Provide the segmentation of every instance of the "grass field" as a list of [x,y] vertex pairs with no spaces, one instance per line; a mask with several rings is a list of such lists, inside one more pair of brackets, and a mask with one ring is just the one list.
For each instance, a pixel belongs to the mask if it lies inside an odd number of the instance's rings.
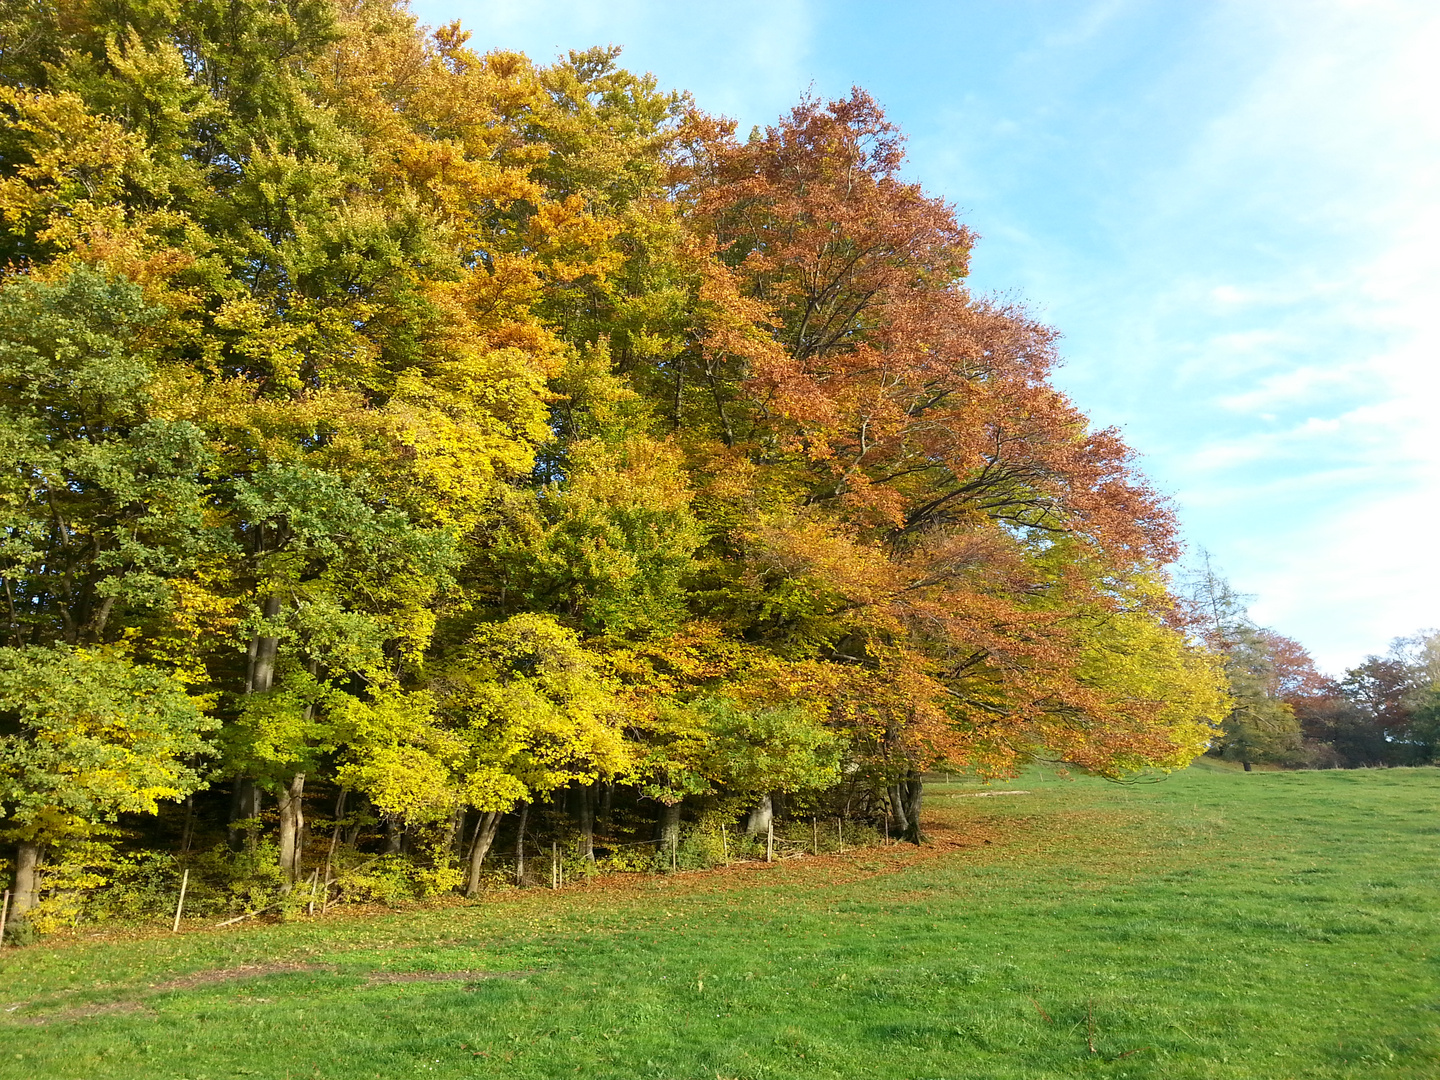
[[872,1077],[916,1080],[1093,1076],[1187,1078],[1440,1077],[1440,770],[1246,774],[1204,764],[1157,784],[1126,786],[1032,774],[1007,787],[1027,794],[977,798],[975,785],[929,789],[930,847],[897,847],[666,878],[631,878],[560,891],[509,892],[475,905],[258,926],[44,943],[0,958],[0,1077],[133,1078],[609,1077],[650,1078]]

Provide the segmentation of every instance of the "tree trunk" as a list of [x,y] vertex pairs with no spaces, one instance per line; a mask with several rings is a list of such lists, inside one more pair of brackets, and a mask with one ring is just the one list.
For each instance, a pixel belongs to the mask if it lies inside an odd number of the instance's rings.
[[591,864],[595,863],[594,848],[594,787],[585,784],[578,789],[578,804],[580,827],[580,855]]
[[237,778],[232,795],[230,821],[227,831],[229,845],[232,850],[237,852],[247,847],[253,848],[256,840],[256,829],[241,829],[236,822],[259,819],[262,813],[262,791],[253,780]]
[[523,885],[525,870],[524,847],[526,825],[528,820],[529,802],[521,803],[517,830],[515,868],[516,885]]
[[771,826],[774,812],[772,796],[768,792],[751,811],[747,819],[746,828],[746,836],[754,836],[758,834],[767,832]]
[[[493,842],[502,815],[495,810],[482,814],[477,824],[475,837],[470,849],[466,891],[466,895],[472,897],[480,892],[480,876],[483,862]],[[523,871],[523,856],[517,856],[517,878]]]
[[333,829],[323,871],[324,901],[324,906],[328,906],[329,898],[329,889],[331,878],[331,870],[342,832],[342,826],[341,822],[348,793],[348,789],[342,787],[339,792],[335,808]]
[[887,797],[890,807],[891,819],[897,837],[909,835],[910,825],[904,803],[902,783],[898,783],[887,789]]
[[1252,767],[1251,762],[1247,760],[1242,761],[1243,769],[1246,772],[1252,772]]
[[394,815],[387,815],[386,820],[387,839],[386,854],[400,854],[404,848],[405,828],[398,817]]
[[303,804],[304,773],[296,773],[287,785],[281,785],[279,793],[279,860],[281,869],[286,881],[286,892],[297,879],[303,854],[302,832],[304,823]]
[[923,790],[923,781],[918,772],[913,772],[898,787],[906,820],[903,838],[917,845],[923,842],[924,838],[920,826],[920,819]]
[[471,826],[470,812],[468,808],[462,807],[456,814],[457,825],[453,833],[453,853],[458,860],[463,863],[468,859],[469,845],[467,837],[472,841],[476,832]]
[[39,845],[34,842],[22,842],[18,844],[15,876],[10,909],[12,915],[21,916],[35,905],[38,880]]
[[[278,637],[253,637],[251,645],[250,677],[248,681],[247,692],[263,693],[272,689],[278,648]],[[277,593],[266,597],[262,606],[262,614],[267,619],[274,619],[281,611],[281,598]]]
[[612,815],[614,784],[612,780],[603,784],[600,806],[599,819],[608,831]]
[[366,807],[370,805],[363,794],[357,794],[356,803],[356,808],[353,812],[353,822],[345,831],[342,836],[342,844],[351,851],[356,850],[360,836],[367,823],[365,819]]
[[663,805],[659,823],[659,845],[662,858],[665,863],[671,863],[673,854],[678,845],[681,811],[681,803]]
[[[280,809],[280,868],[286,880],[286,892],[293,885],[298,864],[296,854],[299,844],[299,831],[296,825],[296,816],[300,813],[298,803],[291,796],[288,788],[282,785],[279,795]],[[268,692],[273,686],[279,638],[274,636],[256,636],[251,639],[248,651],[248,670],[245,690],[246,694]],[[274,619],[281,611],[281,597],[277,592],[266,596],[262,603],[262,614],[265,619]],[[296,775],[303,789],[303,774]],[[252,831],[251,836],[252,843],[256,836]]]
[[445,837],[439,849],[449,853],[453,852],[456,843],[457,835],[461,835],[461,828],[465,815],[465,807],[458,807],[452,812],[447,825]]
[[182,831],[180,846],[180,853],[183,857],[190,849],[193,837],[195,817],[194,797],[193,793],[185,798],[185,816]]

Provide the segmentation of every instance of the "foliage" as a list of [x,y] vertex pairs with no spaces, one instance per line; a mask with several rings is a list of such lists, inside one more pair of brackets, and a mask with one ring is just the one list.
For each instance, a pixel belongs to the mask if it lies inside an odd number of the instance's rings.
[[[329,847],[413,865],[404,887],[378,862],[373,895],[442,889],[454,864],[519,830],[519,811],[593,818],[597,791],[621,805],[627,830],[739,810],[771,793],[880,821],[934,762],[1001,777],[1043,758],[1108,776],[1179,767],[1200,751],[1223,706],[1213,647],[1259,679],[1265,664],[1192,637],[1162,581],[1177,551],[1173,516],[1115,430],[1099,430],[1052,384],[1057,334],[1020,307],[974,294],[965,281],[976,237],[949,206],[903,178],[903,136],[862,90],[831,103],[809,98],[751,139],[597,47],[542,66],[517,53],[474,49],[460,24],[423,28],[400,0],[210,0],[105,4],[10,4],[0,20],[0,557],[7,656],[27,658],[46,693],[78,695],[40,672],[40,648],[155,703],[128,733],[50,722],[49,736],[5,734],[8,755],[45,781],[6,780],[4,800],[51,805],[77,834],[124,813],[138,848],[230,824],[228,843],[284,859],[281,889],[325,865],[303,824],[320,800],[354,798],[387,836],[346,823]],[[103,743],[130,754],[110,795],[74,762]],[[203,755],[233,802],[202,794],[179,823],[159,803],[199,789]]]
[[1325,764],[1344,766],[1413,765],[1431,764],[1440,759],[1440,664],[1440,634],[1430,631],[1395,640],[1384,656],[1371,655],[1337,680],[1323,679],[1291,697],[1308,739],[1324,754]]
[[[1310,683],[1302,667],[1309,661],[1297,644],[1257,626],[1250,620],[1244,601],[1212,567],[1208,554],[1202,554],[1201,566],[1191,583],[1190,603],[1204,629],[1206,641],[1222,658],[1231,701],[1212,749],[1225,759],[1242,762],[1248,771],[1253,762],[1295,765],[1305,763],[1300,725],[1286,693],[1295,694],[1297,686]],[[1286,666],[1276,660],[1289,660]]]
[[416,866],[412,861],[397,855],[384,855],[342,872],[343,896],[347,902],[394,905],[415,900],[430,898],[442,893],[453,891],[463,883],[463,873],[452,867],[427,868]]
[[467,801],[481,809],[508,809],[517,801],[553,791],[572,782],[592,783],[603,776],[613,776],[627,765],[629,750],[620,733],[625,707],[576,634],[545,615],[522,615],[479,628],[440,675],[441,705],[466,748]]
[[35,842],[87,836],[101,823],[114,822],[121,813],[154,813],[160,800],[179,800],[202,785],[196,759],[208,751],[204,734],[215,727],[174,679],[154,669],[136,665],[117,650],[73,649],[62,646],[0,649],[0,789],[6,831],[12,838]]

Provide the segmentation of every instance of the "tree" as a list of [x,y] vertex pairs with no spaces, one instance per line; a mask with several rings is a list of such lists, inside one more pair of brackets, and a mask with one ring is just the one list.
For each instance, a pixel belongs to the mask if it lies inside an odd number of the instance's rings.
[[1114,719],[1078,679],[1086,625],[1129,604],[1131,585],[1174,556],[1173,524],[1168,508],[1135,472],[1129,452],[1113,431],[1097,431],[1046,380],[1055,361],[1053,333],[1018,310],[973,297],[963,285],[973,239],[949,207],[899,179],[902,140],[870,97],[857,90],[845,101],[805,101],[778,124],[741,143],[729,128],[693,114],[684,135],[688,154],[676,174],[678,199],[718,260],[706,272],[700,294],[701,331],[691,348],[656,370],[653,386],[672,386],[676,421],[694,452],[708,513],[735,525],[717,537],[713,607],[745,635],[795,660],[829,664],[838,707],[848,712],[880,785],[917,784],[920,767],[943,758],[1002,773],[1048,749],[1089,768],[1122,770],[1142,760],[1180,760],[1193,734],[1167,735],[1158,711],[1143,738]]
[[203,473],[213,462],[202,432],[193,424],[157,416],[154,392],[157,311],[146,305],[137,286],[79,268],[51,283],[21,277],[0,283],[0,435],[5,451],[5,468],[0,477],[0,578],[3,582],[7,644],[102,644],[172,611],[176,598],[169,582],[194,570],[208,552],[225,547],[224,537],[207,511]]
[[17,867],[12,910],[21,915],[35,903],[38,858],[47,844],[89,836],[124,813],[154,813],[160,800],[178,801],[203,786],[197,759],[212,752],[206,733],[216,728],[174,678],[154,669],[133,664],[120,649],[74,648],[62,645],[0,648],[0,803],[6,838],[17,844]]
[[479,872],[500,814],[574,783],[587,787],[628,769],[632,751],[622,733],[628,710],[599,658],[585,650],[577,634],[546,615],[527,614],[479,627],[465,644],[432,669],[432,685],[447,732],[464,748],[454,766],[456,791],[463,802],[485,815],[471,851],[467,891],[477,890]]
[[1403,645],[1397,641],[1388,656],[1368,656],[1360,665],[1348,670],[1340,683],[1340,693],[1353,709],[1347,731],[1336,733],[1349,757],[1358,764],[1409,764],[1412,751],[1411,733],[1419,672],[1403,656]]
[[1294,641],[1257,626],[1250,620],[1243,595],[1236,593],[1212,565],[1209,554],[1202,551],[1199,570],[1192,576],[1190,602],[1209,645],[1222,656],[1232,706],[1211,749],[1224,759],[1240,761],[1247,772],[1255,762],[1298,765],[1303,759],[1301,730],[1293,705],[1286,698],[1320,687],[1320,678]]

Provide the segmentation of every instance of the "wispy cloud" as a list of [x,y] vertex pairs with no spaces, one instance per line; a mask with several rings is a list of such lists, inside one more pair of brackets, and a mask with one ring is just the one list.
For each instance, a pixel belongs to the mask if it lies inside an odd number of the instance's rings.
[[[1000,197],[996,209],[1019,219],[1001,231],[976,222],[995,241],[1025,235],[1024,259],[1044,261],[1045,270],[1026,273],[1028,294],[1045,298],[1065,333],[1072,366],[1063,376],[1081,403],[1107,422],[1122,422],[1161,484],[1177,492],[1189,537],[1217,552],[1244,590],[1261,596],[1256,612],[1315,647],[1327,664],[1343,667],[1397,635],[1438,621],[1440,586],[1421,538],[1440,529],[1440,441],[1433,434],[1440,375],[1440,64],[1440,11],[1431,3],[1306,2],[1211,7],[1182,30],[1193,43],[1154,72],[1125,86],[1133,107],[1116,115],[1065,165],[1090,188],[1057,188],[1055,199],[1085,224],[1043,223],[1035,209]],[[1152,5],[1126,5],[1101,35],[1136,29]],[[1061,70],[1085,63],[1061,43],[1033,63]],[[1222,92],[1199,85],[1222,72],[1231,80]]]

